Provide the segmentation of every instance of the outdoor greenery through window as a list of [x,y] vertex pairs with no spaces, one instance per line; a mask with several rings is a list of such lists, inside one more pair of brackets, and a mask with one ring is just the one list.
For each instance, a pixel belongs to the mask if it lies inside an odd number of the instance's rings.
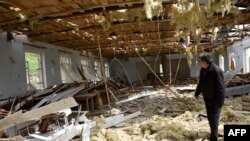
[[43,80],[42,65],[41,54],[37,53],[27,52],[25,52],[26,71],[26,75],[27,79],[28,90],[39,89],[43,89],[44,87]]

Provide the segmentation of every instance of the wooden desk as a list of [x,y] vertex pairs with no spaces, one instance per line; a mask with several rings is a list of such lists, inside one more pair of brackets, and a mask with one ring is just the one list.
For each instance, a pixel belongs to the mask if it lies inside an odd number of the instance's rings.
[[75,99],[78,100],[85,100],[86,102],[87,109],[89,112],[89,99],[91,103],[91,109],[94,110],[94,97],[98,94],[100,93],[98,92],[94,92],[92,93],[87,93],[79,95],[74,96]]

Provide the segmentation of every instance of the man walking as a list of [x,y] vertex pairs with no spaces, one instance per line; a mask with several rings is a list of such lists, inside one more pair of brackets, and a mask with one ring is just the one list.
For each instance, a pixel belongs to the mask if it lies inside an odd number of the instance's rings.
[[202,93],[204,100],[207,113],[207,117],[209,122],[211,132],[210,135],[210,141],[218,141],[218,129],[219,121],[222,105],[224,104],[225,94],[225,89],[224,78],[222,70],[216,65],[212,62],[211,56],[207,53],[202,53],[198,58],[198,62],[201,68],[200,73],[200,77],[198,85],[196,89],[195,96],[195,98],[198,98],[199,94]]

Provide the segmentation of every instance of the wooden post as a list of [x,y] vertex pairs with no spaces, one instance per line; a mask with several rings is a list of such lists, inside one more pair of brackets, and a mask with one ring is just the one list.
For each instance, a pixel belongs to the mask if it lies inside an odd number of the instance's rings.
[[111,106],[110,101],[108,88],[107,84],[106,77],[104,70],[104,65],[103,60],[102,53],[99,40],[99,35],[97,35],[97,40],[99,52],[100,59],[101,65],[101,71],[104,81],[106,94],[108,102],[108,104],[110,112],[111,114]]
[[166,57],[164,53],[161,58],[162,58],[162,65],[163,73],[163,77],[166,78],[167,77],[166,73],[167,75],[166,62]]
[[164,83],[163,81],[162,83],[162,81],[157,75],[151,67],[140,54],[136,51],[135,51],[137,54],[142,60],[151,71],[160,82],[160,84],[161,82],[163,86],[171,92],[171,94],[174,94],[172,95],[177,96],[169,87],[170,86],[166,86]]

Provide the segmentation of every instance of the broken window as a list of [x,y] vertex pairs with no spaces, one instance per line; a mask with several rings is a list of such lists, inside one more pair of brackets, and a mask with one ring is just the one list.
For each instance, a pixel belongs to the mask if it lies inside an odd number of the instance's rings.
[[105,76],[107,77],[111,76],[109,74],[109,64],[107,63],[106,62],[104,66],[105,72]]
[[84,66],[88,66],[88,61],[86,59],[82,59],[81,62],[82,68]]
[[224,56],[220,54],[219,57],[219,66],[222,70],[223,72],[224,70]]
[[245,49],[245,72],[250,72],[250,48],[246,48],[248,49]]
[[40,53],[29,52],[25,52],[25,58],[26,68],[27,86],[27,90],[42,89],[44,88],[43,73],[44,72],[43,70],[42,54]]
[[65,54],[61,54],[60,57],[60,63],[61,77],[62,83],[69,83],[73,81],[70,77],[69,74],[70,69],[71,71],[71,58]]
[[163,65],[161,64],[159,64],[159,68],[160,76],[164,77],[163,76]]
[[96,76],[99,76],[97,77],[101,76],[100,62],[99,61],[95,61],[94,63],[94,67],[96,74]]
[[81,61],[81,65],[82,71],[84,75],[86,78],[87,79],[92,81],[96,80],[100,80],[97,78],[97,75],[98,63],[94,63],[96,62],[90,59],[92,58],[82,58]]

